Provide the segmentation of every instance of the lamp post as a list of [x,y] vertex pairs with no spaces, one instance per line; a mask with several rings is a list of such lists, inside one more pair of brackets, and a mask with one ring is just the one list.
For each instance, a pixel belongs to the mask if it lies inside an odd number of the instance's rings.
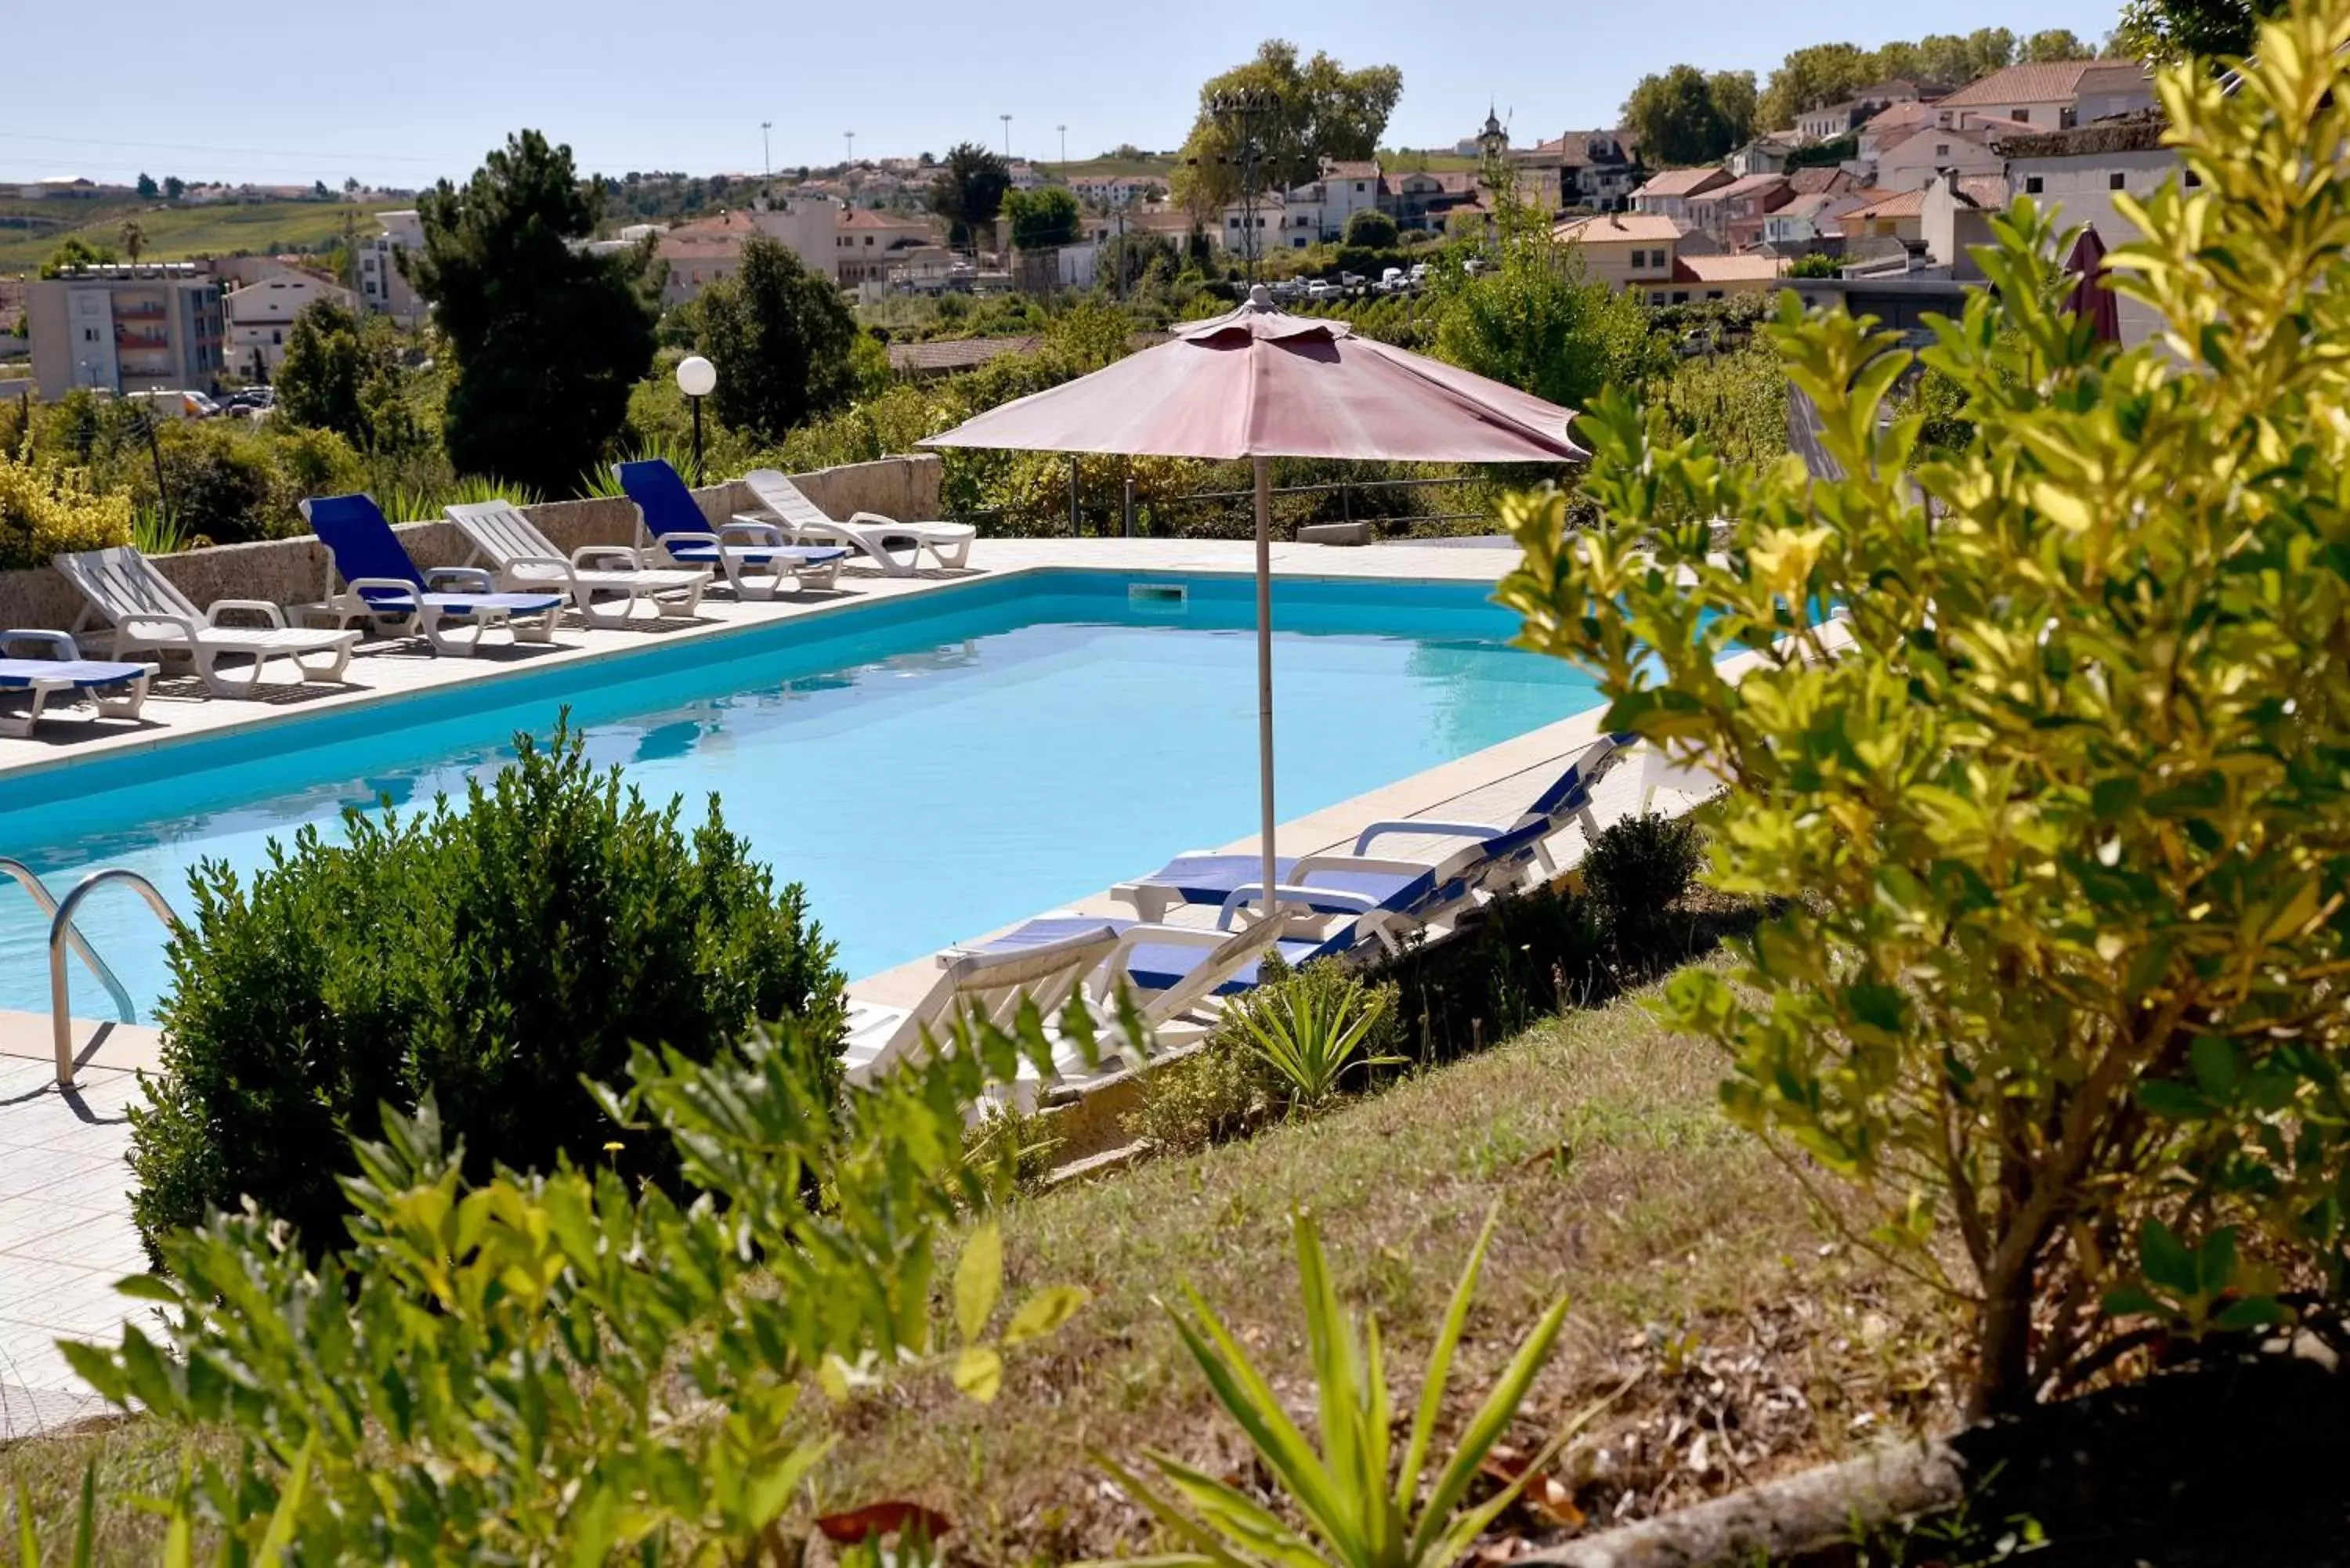
[[998,116],[1003,126],[1004,142],[1004,153],[1007,162],[1012,159],[1009,128],[1013,116],[1009,113],[1003,113]]
[[843,132],[847,150],[844,163],[844,171],[854,162],[854,140],[857,133],[853,130]]
[[1067,161],[1066,153],[1066,135],[1067,126],[1064,123],[1056,126],[1059,138],[1060,161],[1065,167]]
[[772,179],[772,157],[770,134],[773,122],[762,120],[761,125],[763,139],[763,180]]
[[694,483],[698,486],[704,482],[702,451],[702,400],[714,389],[716,372],[711,361],[698,354],[681,360],[675,373],[677,385],[691,405],[692,417]]

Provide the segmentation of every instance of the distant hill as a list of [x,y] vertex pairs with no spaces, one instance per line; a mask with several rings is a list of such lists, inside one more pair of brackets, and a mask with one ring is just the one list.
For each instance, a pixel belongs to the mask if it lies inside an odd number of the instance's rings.
[[[34,273],[69,234],[120,253],[120,229],[126,219],[136,218],[145,236],[141,260],[182,260],[202,255],[317,250],[340,236],[347,218],[355,219],[361,234],[375,233],[374,207],[335,201],[268,200],[177,206],[134,200],[51,201],[0,202],[0,273]],[[48,220],[62,220],[69,226],[47,227]],[[15,225],[28,222],[42,225],[32,229]]]

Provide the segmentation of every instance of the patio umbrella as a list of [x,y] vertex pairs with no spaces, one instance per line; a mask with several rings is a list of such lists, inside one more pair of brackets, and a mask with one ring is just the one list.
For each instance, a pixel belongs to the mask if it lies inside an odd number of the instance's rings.
[[2065,264],[2065,270],[2078,278],[2064,306],[2073,315],[2089,319],[2097,337],[2106,342],[2119,343],[2118,298],[2101,276],[2107,250],[2094,225],[2085,226]]
[[1279,457],[1482,463],[1579,461],[1588,455],[1566,435],[1572,411],[1490,379],[1358,335],[1342,319],[1293,316],[1274,308],[1268,289],[1259,284],[1245,303],[1224,316],[1176,327],[1170,339],[1087,377],[996,408],[921,445],[1253,461],[1261,836],[1265,912],[1274,909],[1275,826],[1271,634],[1271,460]]

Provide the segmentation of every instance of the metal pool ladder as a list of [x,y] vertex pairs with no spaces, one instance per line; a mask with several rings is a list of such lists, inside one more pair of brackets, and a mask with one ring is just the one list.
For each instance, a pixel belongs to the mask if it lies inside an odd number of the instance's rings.
[[123,1023],[135,1022],[136,1007],[127,989],[76,928],[73,920],[83,900],[98,888],[111,882],[125,882],[134,888],[168,929],[177,929],[182,922],[161,892],[146,877],[127,867],[106,867],[89,874],[59,902],[36,873],[18,860],[0,857],[0,872],[13,877],[50,919],[47,942],[57,1080],[60,1086],[71,1087],[75,1076],[65,952],[68,944],[109,992]]

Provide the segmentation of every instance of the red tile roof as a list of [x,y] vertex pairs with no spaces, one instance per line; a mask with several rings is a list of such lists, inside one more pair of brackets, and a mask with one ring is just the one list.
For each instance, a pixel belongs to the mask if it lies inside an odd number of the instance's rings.
[[1730,182],[1730,175],[1719,167],[1708,166],[1664,171],[1653,176],[1635,192],[1635,196],[1685,196]]
[[1622,243],[1676,242],[1683,236],[1679,223],[1661,214],[1626,213],[1597,215],[1566,222],[1554,229],[1554,238],[1560,243]]
[[2062,102],[2076,99],[2083,75],[2101,64],[2093,58],[2065,61],[2032,63],[2008,67],[1986,76],[1941,99],[1939,107],[1999,106],[2013,103]]
[[1675,257],[1673,275],[1675,282],[1716,283],[1772,279],[1783,275],[1787,264],[1784,258],[1755,253],[1730,254],[1699,254]]
[[1799,196],[1848,192],[1858,188],[1858,183],[1847,171],[1838,167],[1808,167],[1787,171],[1786,177],[1792,189]]

